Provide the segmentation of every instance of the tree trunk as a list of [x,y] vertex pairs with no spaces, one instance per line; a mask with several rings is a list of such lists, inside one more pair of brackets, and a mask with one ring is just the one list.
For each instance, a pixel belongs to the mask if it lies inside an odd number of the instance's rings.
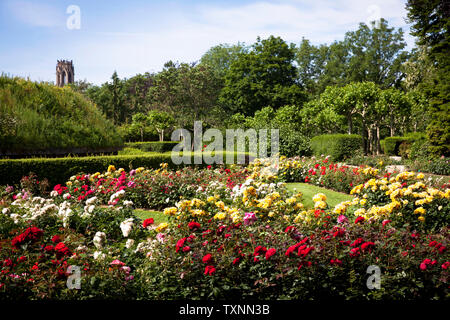
[[381,154],[381,150],[380,137],[380,128],[378,125],[376,128],[376,154],[379,155]]
[[143,128],[140,129],[141,137],[141,142],[143,142]]
[[351,113],[348,117],[348,134],[352,134],[353,128],[352,120],[352,116]]

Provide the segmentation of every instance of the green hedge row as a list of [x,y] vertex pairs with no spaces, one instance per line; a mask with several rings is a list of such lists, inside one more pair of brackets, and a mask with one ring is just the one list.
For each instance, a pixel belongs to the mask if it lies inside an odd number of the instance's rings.
[[427,139],[424,133],[415,132],[417,133],[411,133],[404,136],[398,136],[388,137],[381,141],[380,143],[382,147],[384,154],[389,155],[393,155],[398,156],[402,154],[401,146],[402,144],[406,145],[405,148],[410,148],[413,143],[417,141]]
[[395,136],[393,137],[388,137],[384,139],[382,143],[380,143],[383,149],[383,153],[387,155],[399,156],[399,148],[401,144],[405,142],[409,142],[409,140],[407,137]]
[[315,156],[329,155],[332,161],[341,161],[345,159],[354,155],[358,151],[362,150],[363,146],[363,140],[360,135],[338,134],[327,134],[323,135],[316,136],[311,139],[311,148]]
[[[12,159],[0,160],[0,185],[4,185],[8,184],[13,185],[18,183],[22,177],[27,175],[31,172],[35,173],[39,179],[47,178],[51,186],[66,182],[71,176],[81,173],[91,174],[97,172],[102,172],[106,171],[109,165],[114,165],[117,169],[121,167],[127,170],[140,167],[151,168],[159,168],[160,164],[164,162],[169,164],[169,167],[174,168],[185,166],[185,164],[175,165],[172,160],[170,152],[165,153],[146,155],[99,156],[87,157],[46,158]],[[191,164],[194,164],[193,157],[195,157],[191,152]],[[248,155],[245,155],[245,162],[249,161]],[[235,163],[238,155],[234,153]],[[223,153],[224,161],[225,162],[226,153]],[[204,163],[198,166],[207,166]]]
[[141,150],[145,152],[167,152],[172,150],[179,142],[173,141],[165,141],[161,142],[157,141],[149,141],[145,142],[129,142],[125,144],[125,147],[134,148]]

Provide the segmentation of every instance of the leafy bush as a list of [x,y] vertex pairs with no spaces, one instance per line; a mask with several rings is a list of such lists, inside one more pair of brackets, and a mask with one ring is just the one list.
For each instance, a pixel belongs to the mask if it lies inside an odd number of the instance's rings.
[[87,175],[81,174],[72,176],[64,185],[58,184],[53,188],[58,194],[55,199],[61,201],[69,198],[76,202],[82,201],[89,197],[96,196],[100,204],[107,205],[113,203],[112,198],[120,199],[116,195],[126,191],[127,199],[132,201],[137,208],[162,209],[167,206],[173,206],[181,199],[195,196],[198,192],[206,192],[210,183],[214,181],[218,184],[224,184],[230,189],[243,182],[246,171],[236,166],[229,168],[210,168],[202,169],[187,167],[175,171],[167,170],[166,164],[162,164],[161,168],[156,170],[140,168],[134,169],[128,172],[122,169],[115,170],[112,165],[107,172],[102,173],[98,172]]
[[[46,177],[50,185],[54,185],[65,182],[75,173],[83,173],[102,172],[106,170],[110,164],[118,168],[122,168],[129,169],[141,167],[152,168],[159,168],[161,163],[168,163],[170,168],[180,168],[190,164],[184,164],[176,165],[172,162],[171,153],[160,153],[137,155],[102,156],[80,157],[52,158],[7,159],[0,159],[0,175],[2,178],[2,184],[17,184],[22,176],[28,175],[31,171],[39,177]],[[223,163],[225,163],[227,152],[220,153],[223,158]],[[194,153],[189,153],[191,157],[191,164],[194,165]],[[237,162],[239,154],[233,153],[235,163]],[[206,167],[206,163],[196,164],[194,166]],[[244,155],[248,159],[248,156]]]
[[145,152],[159,152],[161,153],[170,151],[180,142],[170,141],[166,141],[162,142],[158,141],[150,141],[146,142],[135,142],[125,143],[126,147],[139,149]]
[[417,143],[415,147],[417,150],[417,146],[421,145],[421,144],[425,143],[426,139],[426,134],[418,132],[412,132],[414,133],[409,133],[404,136],[399,136],[389,137],[385,138],[381,144],[384,153],[388,155],[402,156],[403,158],[407,158],[411,157],[411,149],[415,143]]
[[170,154],[154,154],[138,156],[133,155],[125,156],[106,156],[84,157],[50,158],[11,159],[6,159],[0,160],[0,175],[2,178],[2,184],[16,184],[20,178],[32,172],[39,177],[46,177],[51,185],[53,185],[64,182],[72,176],[74,172],[77,173],[86,172],[105,171],[109,165],[126,168],[143,166],[151,168],[158,168],[161,162],[165,162],[172,163]]
[[301,156],[306,156],[311,155],[310,139],[301,133],[297,131],[289,131],[280,136],[280,154],[288,157]]
[[0,79],[0,154],[11,155],[46,153],[74,153],[80,153],[95,152],[99,149],[106,151],[112,148],[121,146],[123,142],[112,123],[104,117],[94,104],[85,98],[82,94],[75,92],[69,87],[60,88],[48,83],[37,83],[18,78],[11,78],[1,74]]
[[332,161],[341,161],[352,156],[356,152],[362,149],[362,145],[363,141],[362,137],[358,135],[338,134],[327,134],[314,137],[311,140],[311,148],[315,156],[330,155]]

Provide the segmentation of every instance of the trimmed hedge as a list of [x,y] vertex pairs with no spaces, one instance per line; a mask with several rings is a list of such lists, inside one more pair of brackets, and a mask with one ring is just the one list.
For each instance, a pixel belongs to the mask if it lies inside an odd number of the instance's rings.
[[362,151],[363,147],[363,139],[360,135],[352,134],[353,135],[345,134],[327,134],[323,135],[316,136],[311,139],[311,148],[315,156],[329,155],[332,161],[341,161],[345,159],[355,155],[355,152]]
[[148,141],[146,142],[129,142],[125,144],[126,147],[139,149],[145,152],[167,152],[172,150],[179,142],[173,141],[162,141],[164,142],[156,141]]
[[73,153],[104,152],[104,150],[113,150],[108,152],[115,152],[117,147],[123,146],[123,141],[112,122],[106,118],[97,107],[80,93],[74,91],[68,86],[60,88],[48,83],[38,83],[16,77],[12,78],[2,74],[0,78],[0,155],[11,156],[46,155],[69,152]]
[[[185,164],[175,165],[172,161],[171,156],[171,152],[146,155],[97,156],[89,157],[44,158],[10,159],[0,160],[0,185],[4,185],[8,184],[13,185],[18,183],[22,177],[27,175],[31,172],[35,173],[39,179],[47,178],[51,186],[61,183],[65,183],[71,176],[81,173],[89,174],[106,171],[109,165],[114,165],[117,169],[121,167],[127,169],[142,167],[149,168],[159,168],[161,163],[168,163],[169,167],[174,168],[185,166]],[[193,156],[191,152],[191,162],[194,166]],[[249,157],[247,154],[244,159],[249,162]],[[237,154],[235,152],[234,157],[236,163]],[[202,164],[199,166],[206,166],[206,164]],[[226,153],[223,153],[225,159]]]
[[383,153],[387,155],[399,156],[401,152],[401,145],[404,144],[406,148],[410,148],[413,143],[417,141],[423,140],[427,139],[424,133],[415,132],[417,133],[410,133],[404,136],[398,136],[388,137],[381,141],[380,143],[382,147]]
[[399,154],[399,148],[401,144],[405,142],[409,142],[409,139],[406,137],[396,136],[392,136],[394,137],[389,137],[385,138],[381,144],[383,151],[386,155],[398,156]]

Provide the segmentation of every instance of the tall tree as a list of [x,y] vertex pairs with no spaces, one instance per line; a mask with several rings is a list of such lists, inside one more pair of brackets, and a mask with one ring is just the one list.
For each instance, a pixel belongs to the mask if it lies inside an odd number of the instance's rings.
[[249,49],[242,43],[238,42],[237,44],[233,45],[226,44],[222,44],[212,47],[201,57],[200,64],[205,65],[213,69],[216,74],[221,78],[223,78],[233,62],[237,60],[240,53],[245,53]]
[[270,36],[269,38],[262,40],[259,37],[248,53],[240,53],[237,60],[233,62],[225,75],[225,82],[219,100],[224,107],[233,112],[240,112],[246,115],[252,115],[263,107],[270,106],[276,109],[284,105],[292,104],[297,105],[301,105],[306,99],[305,94],[301,87],[296,83],[297,71],[293,63],[295,55],[294,47],[289,45],[279,37]]
[[395,31],[395,28],[389,28],[386,20],[382,18],[378,26],[372,21],[372,28],[361,22],[358,30],[346,33],[345,41],[349,49],[350,56],[348,68],[350,72],[349,77],[349,81],[368,81],[373,82],[383,88],[387,88],[393,86],[399,86],[404,75],[401,71],[401,65],[408,57],[408,53],[403,50],[406,46],[401,28]]
[[446,0],[408,0],[406,7],[408,11],[408,18],[410,23],[412,23],[411,34],[419,38],[418,44],[426,46],[428,50],[428,54],[435,66],[436,70],[432,85],[427,86],[430,98],[430,120],[427,129],[427,135],[431,145],[430,150],[437,154],[450,155],[450,45],[450,2]]
[[174,117],[179,125],[188,128],[192,128],[194,120],[202,120],[208,122],[214,112],[221,87],[221,82],[214,70],[207,66],[198,64],[188,64],[184,63],[180,64],[169,61],[160,73],[155,76],[155,85],[151,88],[152,102],[152,108],[171,113]]
[[404,75],[402,64],[408,59],[408,53],[403,49],[407,46],[401,29],[390,28],[386,20],[381,19],[380,25],[370,27],[362,22],[356,31],[347,32],[343,41],[336,41],[329,45],[312,46],[308,40],[303,39],[296,53],[296,58],[299,68],[299,81],[314,96],[321,94],[329,86],[343,86],[353,82],[369,81],[378,85],[382,88],[388,88],[392,86],[399,86]]

